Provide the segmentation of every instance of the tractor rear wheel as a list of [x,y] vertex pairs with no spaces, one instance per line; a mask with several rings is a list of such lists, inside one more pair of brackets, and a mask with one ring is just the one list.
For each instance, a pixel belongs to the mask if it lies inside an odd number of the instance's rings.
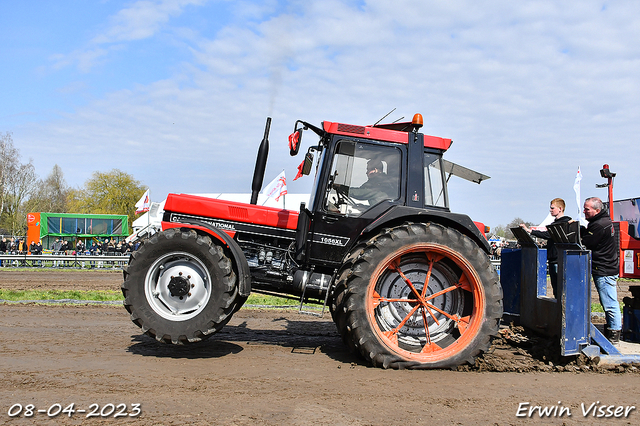
[[497,334],[502,311],[502,293],[497,274],[486,255],[472,240],[455,230],[431,223],[406,224],[386,230],[356,249],[359,253],[352,253],[338,276],[334,301],[334,319],[343,338],[359,351],[362,356],[376,366],[386,368],[451,368],[466,362],[473,363],[476,355],[488,349],[491,336]]
[[124,306],[130,314],[132,321],[142,329],[144,333],[162,342],[177,344],[191,343],[205,339],[224,326],[243,299],[238,297],[237,279],[231,263],[221,247],[213,243],[209,236],[200,236],[195,231],[172,228],[154,236],[132,255],[128,266],[125,270],[122,290],[125,297]]

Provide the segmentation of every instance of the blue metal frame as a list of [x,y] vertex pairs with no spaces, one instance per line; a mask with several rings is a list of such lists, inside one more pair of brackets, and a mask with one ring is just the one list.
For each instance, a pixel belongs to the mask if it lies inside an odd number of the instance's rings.
[[521,283],[521,269],[522,259],[521,261],[522,251],[519,249],[503,249],[501,253],[500,278],[503,290],[503,309],[505,314],[514,315],[520,315]]
[[590,316],[591,312],[590,281],[591,255],[589,251],[577,250],[559,250],[558,276],[562,315],[561,336],[561,352],[563,356],[578,355],[582,349],[590,343],[590,327],[591,323]]
[[640,362],[640,355],[630,355],[622,354],[602,334],[591,322],[591,251],[583,250],[578,244],[555,244],[558,251],[558,289],[557,300],[547,293],[546,250],[538,248],[535,244],[525,243],[521,249],[505,250],[502,254],[500,278],[504,293],[504,314],[519,315],[521,325],[552,338],[558,338],[562,356],[576,355],[583,353],[591,358],[599,357],[601,364],[612,364]]

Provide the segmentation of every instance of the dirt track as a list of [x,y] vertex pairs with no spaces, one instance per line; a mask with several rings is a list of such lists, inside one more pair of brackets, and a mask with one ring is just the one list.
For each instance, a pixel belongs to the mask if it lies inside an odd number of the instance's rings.
[[[542,420],[548,424],[605,424],[606,420],[582,415],[581,404],[588,406],[597,401],[607,405],[640,406],[637,389],[640,376],[628,369],[622,374],[569,365],[571,373],[548,372],[506,373],[469,371],[385,371],[364,365],[344,347],[329,318],[321,319],[283,311],[240,310],[220,333],[204,343],[189,347],[176,347],[161,345],[141,334],[121,306],[53,306],[0,304],[0,424],[89,424],[84,414],[76,412],[71,418],[59,416],[52,422],[45,412],[30,418],[9,418],[8,411],[15,404],[32,405],[45,410],[75,403],[75,409],[88,409],[91,404],[126,404],[129,413],[133,403],[141,404],[141,415],[134,418],[95,418],[90,421],[96,424],[130,423],[144,425],[167,424],[363,425],[452,424],[532,424],[541,422],[538,413],[529,418],[515,416],[521,403],[551,407],[560,405],[570,409],[572,417],[547,417]],[[38,287],[88,289],[119,289],[120,274],[105,272],[18,272],[0,271],[0,288]],[[530,366],[527,350],[499,344],[493,358]],[[625,417],[607,421],[616,424],[639,424],[640,414],[634,409]]]

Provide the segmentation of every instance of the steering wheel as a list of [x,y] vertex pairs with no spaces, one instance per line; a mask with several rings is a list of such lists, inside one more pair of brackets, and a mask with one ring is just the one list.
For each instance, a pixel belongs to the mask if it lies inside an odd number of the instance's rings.
[[338,205],[342,204],[346,204],[352,206],[356,206],[357,204],[348,194],[348,186],[338,184],[334,184],[333,187],[335,190],[337,198],[337,203]]

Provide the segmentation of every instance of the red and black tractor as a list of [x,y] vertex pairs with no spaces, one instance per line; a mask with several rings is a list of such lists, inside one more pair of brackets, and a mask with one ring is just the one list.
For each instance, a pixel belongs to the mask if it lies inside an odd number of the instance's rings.
[[328,307],[345,344],[374,365],[385,368],[447,368],[470,362],[489,346],[491,336],[497,334],[502,311],[502,291],[497,274],[488,257],[490,248],[482,232],[484,225],[475,223],[467,216],[449,211],[446,181],[452,173],[478,182],[487,177],[442,159],[452,140],[421,134],[422,116],[416,113],[412,122],[358,126],[324,121],[320,127],[298,120],[289,139],[290,154],[297,155],[305,130],[317,134],[318,143],[309,147],[298,172],[303,175],[316,174],[309,201],[295,211],[256,205],[267,159],[270,118],[259,151],[253,178],[251,204],[180,194],[170,194],[166,200],[162,231],[149,239],[130,258],[122,286],[126,308],[133,322],[161,343],[184,344],[201,341],[222,328],[242,305],[252,291],[301,297],[301,301],[318,301]]

